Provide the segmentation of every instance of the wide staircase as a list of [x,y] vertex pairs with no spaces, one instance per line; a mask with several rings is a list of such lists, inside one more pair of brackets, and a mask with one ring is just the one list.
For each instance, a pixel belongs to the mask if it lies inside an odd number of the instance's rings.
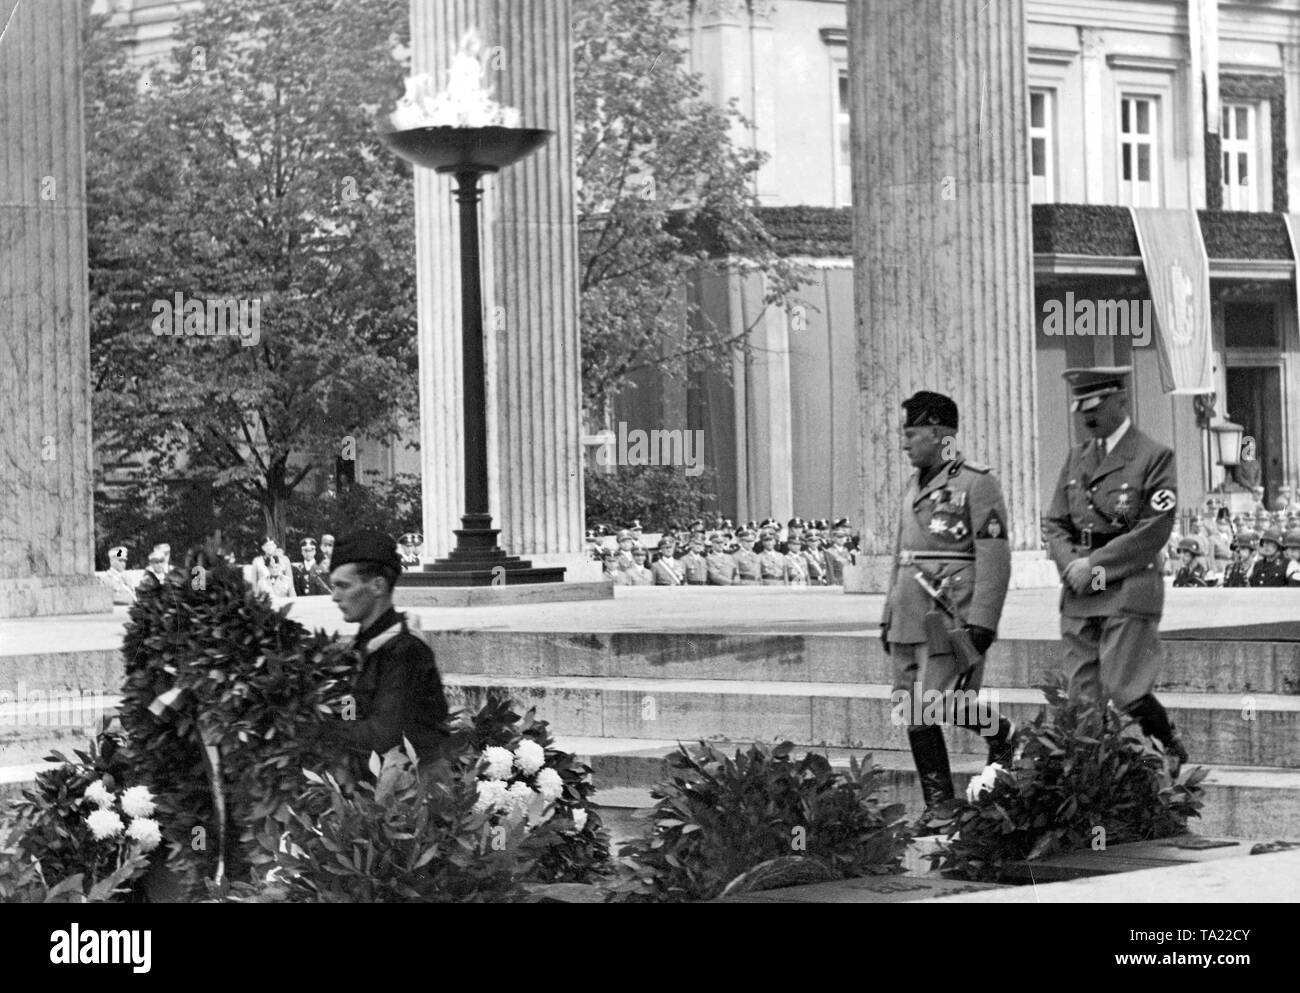
[[[823,750],[836,764],[869,754],[884,771],[885,797],[917,808],[920,796],[903,729],[891,719],[890,662],[871,634],[574,633],[465,630],[428,632],[454,707],[498,689],[550,722],[561,746],[587,757],[601,791],[597,798],[614,815],[651,805],[650,787],[662,778],[664,758],[681,742],[714,741],[729,749],[750,742],[791,740],[803,750]],[[1188,748],[1193,763],[1210,767],[1200,833],[1257,839],[1300,838],[1300,643],[1169,641],[1159,692]],[[32,779],[49,750],[85,747],[88,729],[115,707],[122,666],[118,649],[0,656],[6,678],[0,693],[0,794],[13,794]],[[1012,640],[993,646],[984,685],[1005,713],[1018,723],[1033,718],[1043,706],[1040,686],[1060,671],[1061,644],[1055,640]],[[983,766],[984,740],[968,731],[948,729],[958,789]]]
[[[894,721],[890,662],[876,637],[868,634],[727,634],[645,633],[576,634],[470,631],[428,633],[455,706],[478,699],[489,690],[503,691],[550,723],[562,746],[589,759],[604,805],[623,810],[651,806],[650,787],[662,778],[665,758],[681,742],[711,741],[729,750],[753,741],[792,741],[803,750],[820,750],[840,765],[869,754],[884,771],[885,797],[919,813],[920,792],[903,728]],[[1300,838],[1300,643],[1167,641],[1164,674],[1157,689],[1191,755],[1191,764],[1209,767],[1200,833],[1247,838]],[[1060,641],[1021,640],[996,643],[988,659],[984,687],[1003,712],[1018,723],[1032,719],[1044,708],[1041,687],[1062,670]],[[987,741],[967,730],[947,728],[957,789],[983,768]]]

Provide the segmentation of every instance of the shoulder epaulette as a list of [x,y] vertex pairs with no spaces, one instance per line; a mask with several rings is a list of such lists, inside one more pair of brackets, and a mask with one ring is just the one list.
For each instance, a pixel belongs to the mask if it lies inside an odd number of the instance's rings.
[[987,474],[991,472],[991,467],[984,464],[971,461],[964,461],[961,465],[977,473],[983,474]]

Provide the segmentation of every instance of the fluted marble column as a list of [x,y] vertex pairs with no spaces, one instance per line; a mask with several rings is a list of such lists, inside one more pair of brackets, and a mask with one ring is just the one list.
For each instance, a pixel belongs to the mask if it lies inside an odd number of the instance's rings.
[[863,496],[864,550],[881,557],[891,552],[909,466],[901,450],[901,401],[917,389],[933,389],[953,396],[961,411],[959,449],[993,467],[1007,496],[1014,549],[1037,549],[1040,535],[1037,475],[1035,369],[1032,335],[1032,255],[1026,151],[1024,0],[848,0],[849,58],[852,112],[855,287],[862,436],[858,454]]
[[[523,124],[557,132],[541,151],[495,176],[484,176],[483,227],[485,324],[487,337],[491,506],[503,550],[545,564],[583,555],[577,240],[573,169],[572,53],[569,0],[523,3],[506,0],[412,0],[413,71],[430,73],[441,89],[453,53],[468,30],[476,29],[483,45],[482,57],[498,101],[520,110]],[[450,551],[462,508],[460,398],[459,280],[454,209],[449,178],[416,170],[417,257],[419,280],[422,447],[426,552],[440,556]]]
[[93,577],[92,461],[85,186],[84,182],[80,36],[81,0],[0,0],[0,193],[0,461],[0,617],[111,611],[111,593]]

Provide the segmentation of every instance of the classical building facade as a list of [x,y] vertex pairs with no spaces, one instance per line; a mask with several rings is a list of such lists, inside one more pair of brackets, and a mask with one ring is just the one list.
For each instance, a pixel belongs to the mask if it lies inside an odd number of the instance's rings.
[[[1060,373],[1069,366],[1095,362],[1133,363],[1135,416],[1144,429],[1177,448],[1184,506],[1196,506],[1223,481],[1207,425],[1224,416],[1240,424],[1258,462],[1244,464],[1238,478],[1263,482],[1271,499],[1300,473],[1300,335],[1297,329],[1296,268],[1285,215],[1300,198],[1300,160],[1290,152],[1300,140],[1300,6],[1281,0],[1115,0],[1102,4],[1061,0],[1025,0],[1026,154],[1032,211],[1035,326],[1022,329],[1034,342],[1040,499],[1044,506],[1073,429]],[[755,184],[767,222],[790,256],[808,264],[811,278],[793,315],[762,309],[760,287],[715,273],[703,274],[688,290],[714,320],[755,328],[752,354],[736,360],[731,381],[702,375],[683,388],[646,381],[620,399],[613,417],[629,426],[701,429],[723,508],[740,519],[861,513],[861,488],[854,472],[854,447],[863,427],[858,405],[852,279],[849,82],[846,5],[839,0],[699,0],[684,28],[693,64],[719,106],[734,98],[754,126],[734,135],[771,156]],[[1140,248],[1129,207],[1155,207],[1195,213],[1209,264],[1214,400],[1163,392],[1145,267],[1164,263],[1160,244]],[[1135,324],[1060,326],[1062,312],[1083,313],[1085,302],[1103,317],[1133,316]],[[903,136],[875,135],[865,140],[891,142]],[[993,376],[987,390],[1010,388]]]

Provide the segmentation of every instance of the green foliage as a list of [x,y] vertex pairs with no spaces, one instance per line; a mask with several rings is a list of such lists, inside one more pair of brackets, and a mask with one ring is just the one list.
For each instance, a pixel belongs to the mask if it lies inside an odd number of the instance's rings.
[[636,466],[618,466],[607,472],[590,469],[584,474],[586,517],[588,527],[604,522],[618,528],[638,519],[649,531],[664,530],[716,510],[717,498],[712,488],[716,472],[709,467],[696,477],[687,476],[681,467],[640,465]]
[[[410,21],[405,0],[304,0],[289,6],[253,0],[200,4],[181,19],[169,57],[143,67],[126,64],[124,38],[94,17],[86,50],[88,233],[96,442],[107,465],[126,455],[144,462],[133,471],[155,485],[182,470],[222,491],[236,489],[255,501],[264,516],[259,531],[283,538],[288,498],[321,467],[330,473],[347,437],[395,438],[416,399],[414,242],[411,169],[381,146],[375,128],[402,92],[404,36]],[[236,337],[157,336],[167,325],[160,303],[173,304],[178,293],[185,299],[258,302],[260,338],[247,346]]]
[[[554,804],[553,816],[530,833],[523,847],[533,861],[528,878],[532,882],[589,883],[611,871],[609,840],[594,799],[596,792],[589,767],[570,754],[554,748],[548,722],[537,720],[533,708],[520,717],[512,700],[489,692],[479,707],[470,714],[460,713],[443,748],[443,756],[460,766],[479,757],[489,745],[514,751],[524,739],[533,741],[544,750],[545,767],[557,771],[563,783],[563,792]],[[586,812],[585,824],[578,829],[573,818],[579,810]]]
[[1178,835],[1186,831],[1188,818],[1199,816],[1204,768],[1189,771],[1177,784],[1170,783],[1162,755],[1145,742],[1123,732],[1133,722],[1108,705],[1105,711],[1095,704],[1070,701],[1061,685],[1042,686],[1049,706],[1016,734],[1017,759],[1013,768],[999,773],[992,788],[976,799],[960,802],[947,829],[947,839],[931,857],[933,866],[964,878],[995,881],[1003,877],[1009,862],[1041,858],[1102,843],[1109,845]]
[[689,22],[689,4],[684,0],[579,0],[574,5],[575,84],[574,103],[577,172],[584,401],[596,417],[639,369],[655,368],[682,380],[693,370],[712,367],[727,376],[735,348],[746,346],[748,331],[717,327],[686,294],[686,286],[709,257],[709,250],[686,235],[700,221],[730,248],[736,267],[764,277],[765,303],[782,303],[798,284],[796,270],[776,253],[755,211],[754,177],[765,157],[753,149],[731,144],[730,131],[747,124],[733,105],[719,110],[704,100],[702,78],[689,70],[687,50],[680,44],[680,33]]
[[519,882],[529,864],[520,854],[523,825],[492,825],[489,813],[475,811],[474,762],[436,761],[427,769],[417,768],[414,758],[395,748],[382,758],[372,758],[376,782],[359,781],[350,790],[330,774],[306,773],[310,783],[302,800],[321,811],[313,817],[298,812],[283,834],[264,833],[259,839],[264,855],[274,864],[269,878],[261,887],[237,887],[239,895],[292,902],[365,903],[416,902],[508,902],[521,900],[525,894]]
[[[317,744],[316,732],[328,713],[339,711],[353,668],[351,657],[336,639],[321,632],[312,635],[287,617],[288,608],[273,609],[266,598],[253,596],[238,570],[224,568],[215,556],[196,558],[188,568],[174,571],[156,595],[142,597],[131,609],[124,645],[126,668],[120,715],[130,741],[134,778],[149,785],[158,799],[159,819],[174,852],[172,865],[193,891],[216,870],[222,826],[216,822],[209,772],[203,757],[203,742],[217,745],[228,796],[225,855],[230,876],[240,874],[257,847],[256,836],[267,820],[288,820],[288,804],[303,791],[303,768],[329,768],[338,757]],[[178,704],[159,718],[149,708],[159,696],[175,688],[183,692]]]
[[817,861],[830,878],[901,872],[901,858],[910,841],[901,805],[880,806],[875,797],[879,784],[875,768],[852,759],[848,772],[835,772],[825,756],[812,752],[792,760],[793,743],[786,742],[774,747],[758,743],[730,758],[703,741],[696,752],[682,745],[668,760],[669,779],[651,793],[657,799],[648,833],[619,850],[624,879],[611,892],[616,902],[673,902],[707,900],[717,897],[737,877],[765,863],[800,855]]
[[59,764],[38,773],[34,787],[23,791],[22,798],[10,805],[11,818],[0,817],[0,903],[75,903],[135,901],[143,898],[142,880],[154,860],[133,843],[125,840],[96,840],[87,824],[87,816],[94,808],[83,795],[90,784],[100,780],[111,793],[130,783],[129,761],[117,738],[105,732],[87,751],[75,751],[73,759],[55,750],[46,759]]

